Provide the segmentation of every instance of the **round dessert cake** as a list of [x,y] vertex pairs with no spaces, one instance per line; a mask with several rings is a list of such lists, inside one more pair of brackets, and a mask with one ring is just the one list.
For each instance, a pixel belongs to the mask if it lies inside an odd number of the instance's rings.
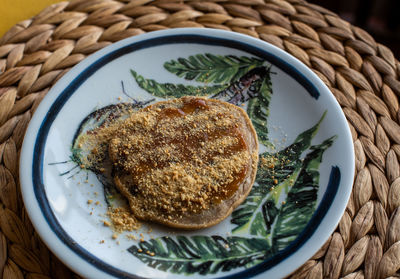
[[118,127],[118,131],[109,143],[108,151],[113,167],[112,175],[115,185],[128,200],[133,215],[140,219],[159,223],[178,228],[191,229],[205,228],[217,224],[227,217],[246,197],[252,188],[257,170],[258,156],[258,146],[257,135],[245,111],[239,107],[222,101],[197,97],[183,97],[153,104],[134,113]]

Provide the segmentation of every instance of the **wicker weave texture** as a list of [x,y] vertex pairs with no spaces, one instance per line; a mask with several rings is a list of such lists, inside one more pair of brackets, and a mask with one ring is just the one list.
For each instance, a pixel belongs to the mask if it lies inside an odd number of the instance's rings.
[[19,186],[18,169],[18,158],[25,130],[34,111],[51,86],[73,66],[93,52],[124,38],[156,30],[183,27],[206,27],[236,31],[267,41],[292,54],[312,69],[328,86],[340,104],[347,118],[353,137],[356,159],[356,171],[351,199],[337,229],[323,247],[297,271],[293,273],[292,278],[399,278],[400,258],[400,128],[399,124],[400,64],[386,46],[378,43],[365,31],[350,24],[328,10],[301,0],[232,0],[200,1],[136,0],[128,1],[98,0],[75,0],[52,5],[33,18],[19,23],[9,30],[0,40],[0,202],[0,273],[5,278],[78,278],[52,255],[35,232],[24,209]]

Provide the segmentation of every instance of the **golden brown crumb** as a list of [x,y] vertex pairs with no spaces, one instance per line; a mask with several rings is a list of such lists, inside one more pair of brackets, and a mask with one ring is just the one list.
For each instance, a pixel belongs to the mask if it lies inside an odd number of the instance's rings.
[[109,222],[105,220],[103,221],[103,225],[108,227],[111,226],[110,222]]
[[90,199],[88,201],[87,199],[87,204],[90,204],[94,201]]
[[126,236],[127,238],[133,240],[137,240],[137,237],[135,235],[131,234],[130,234]]
[[131,231],[135,230],[139,228],[141,224],[139,222],[131,213],[127,208],[120,207],[116,208],[110,208],[112,207],[108,208],[107,215],[110,219],[112,223],[113,227],[113,228],[116,232]]

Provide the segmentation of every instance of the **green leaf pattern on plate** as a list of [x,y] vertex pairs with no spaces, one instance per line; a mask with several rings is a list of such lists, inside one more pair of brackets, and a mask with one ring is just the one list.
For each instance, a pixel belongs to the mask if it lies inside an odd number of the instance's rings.
[[177,60],[173,60],[164,63],[164,68],[174,74],[187,80],[194,80],[199,82],[208,83],[227,84],[235,81],[248,72],[253,69],[264,64],[264,61],[255,57],[238,56],[230,55],[223,56],[208,53],[204,54],[199,54],[191,56],[187,58],[178,58]]
[[131,70],[132,75],[139,86],[146,91],[156,97],[167,98],[177,98],[188,95],[195,96],[206,96],[215,94],[225,89],[228,85],[196,86],[179,84],[167,83],[159,83],[152,79],[146,79],[135,71]]
[[216,273],[220,271],[228,271],[240,267],[248,267],[265,259],[271,253],[265,238],[251,238],[235,236],[224,238],[220,236],[204,236],[200,235],[188,237],[184,236],[171,237],[167,236],[149,240],[141,243],[137,246],[130,247],[128,251],[134,255],[149,266],[164,271],[175,273],[191,274],[198,273],[203,275]]
[[272,89],[272,85],[271,80],[268,74],[263,80],[259,90],[258,97],[250,99],[248,105],[247,112],[257,133],[258,137],[260,143],[264,144],[266,146],[272,146],[268,139],[268,131],[267,122],[269,114],[269,104],[271,99]]
[[322,160],[322,156],[325,150],[329,148],[333,143],[336,136],[334,136],[322,142],[322,144],[310,147],[311,151],[302,162],[302,167],[294,185],[290,189],[287,195],[286,201],[282,205],[276,218],[276,223],[273,229],[272,236],[272,246],[275,253],[283,249],[290,243],[300,234],[307,224],[315,210],[318,189],[319,187],[319,167]]
[[[301,166],[301,156],[304,151],[310,147],[312,139],[317,133],[319,126],[325,115],[325,113],[320,121],[315,125],[298,136],[292,144],[284,149],[273,154],[266,152],[260,155],[260,160],[256,177],[256,183],[253,187],[250,193],[243,204],[238,207],[232,214],[232,223],[237,225],[232,232],[241,233],[249,233],[253,235],[262,235],[266,236],[269,232],[271,224],[275,218],[274,215],[278,208],[277,204],[279,199],[278,192],[280,193],[283,188],[287,189],[289,186],[293,185]],[[262,165],[264,158],[274,158],[274,164],[273,170],[267,167]],[[264,231],[259,226],[266,226]],[[264,222],[260,221],[264,218]],[[272,187],[275,190],[271,191]]]

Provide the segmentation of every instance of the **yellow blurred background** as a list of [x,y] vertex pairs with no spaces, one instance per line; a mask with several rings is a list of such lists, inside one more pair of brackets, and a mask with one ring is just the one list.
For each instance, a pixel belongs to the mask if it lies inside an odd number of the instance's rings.
[[61,2],[61,0],[0,0],[0,37],[14,25],[20,21],[30,18],[37,14],[47,6],[54,3]]

